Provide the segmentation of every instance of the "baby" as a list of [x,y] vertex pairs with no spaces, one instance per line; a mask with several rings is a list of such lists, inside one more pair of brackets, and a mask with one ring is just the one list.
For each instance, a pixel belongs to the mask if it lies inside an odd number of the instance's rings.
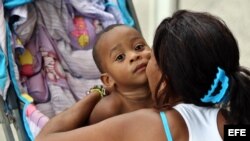
[[146,42],[140,33],[135,29],[126,25],[116,24],[108,27],[101,32],[98,37],[95,45],[93,49],[93,56],[96,64],[98,68],[101,73],[101,79],[105,87],[109,89],[111,93],[109,96],[103,97],[101,101],[97,104],[90,116],[89,120],[89,124],[93,124],[113,116],[133,111],[144,108],[152,107],[152,103],[151,96],[146,75],[145,70],[147,65],[150,58],[151,49]]

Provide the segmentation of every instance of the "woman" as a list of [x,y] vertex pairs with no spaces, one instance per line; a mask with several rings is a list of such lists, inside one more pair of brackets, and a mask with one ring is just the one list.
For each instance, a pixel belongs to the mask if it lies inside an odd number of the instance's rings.
[[[192,141],[219,141],[223,140],[223,126],[226,124],[250,124],[250,113],[248,112],[250,100],[250,72],[239,65],[239,50],[236,41],[228,28],[222,21],[215,17],[206,13],[200,13],[181,10],[175,13],[172,17],[164,19],[158,27],[156,33],[154,40],[152,56],[147,67],[146,72],[155,105],[155,109],[145,109],[113,117],[96,124],[89,126],[81,127],[87,121],[91,111],[100,98],[96,93],[91,94],[66,111],[52,119],[43,129],[37,137],[37,141],[56,140],[64,141],[68,140],[97,141],[120,141],[124,140],[133,141],[169,141],[173,140],[177,141],[181,140]],[[219,105],[223,108],[213,108]]]

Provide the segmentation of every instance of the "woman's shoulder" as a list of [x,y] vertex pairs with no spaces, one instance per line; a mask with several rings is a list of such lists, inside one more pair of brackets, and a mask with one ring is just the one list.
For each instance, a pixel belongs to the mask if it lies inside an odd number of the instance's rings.
[[[127,135],[132,135],[136,132],[141,131],[145,137],[149,139],[155,137],[159,138],[159,140],[166,140],[166,137],[162,121],[160,115],[160,111],[155,109],[143,109],[121,115],[119,116],[113,118],[119,118],[120,121],[124,121],[120,124],[125,124],[122,126],[126,126],[126,129]],[[180,114],[175,110],[173,109],[169,109],[171,110],[167,110],[163,111],[166,116],[168,119],[169,127],[171,131],[172,136],[174,140],[187,140],[188,138],[188,130],[184,120]],[[148,132],[150,131],[149,135],[147,135],[147,131]]]
[[106,120],[103,123],[113,127],[117,128],[116,131],[122,130],[123,134],[122,135],[121,140],[125,139],[131,141],[135,141],[142,140],[146,141],[155,140],[157,136],[157,141],[165,141],[165,138],[162,133],[163,131],[158,111],[153,109],[141,109],[135,111],[119,115]]

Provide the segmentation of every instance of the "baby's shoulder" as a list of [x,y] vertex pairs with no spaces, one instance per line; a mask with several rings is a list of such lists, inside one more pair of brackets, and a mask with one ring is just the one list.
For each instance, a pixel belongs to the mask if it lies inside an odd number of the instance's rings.
[[113,95],[112,93],[107,96],[103,97],[97,104],[94,109],[94,111],[97,111],[95,112],[102,114],[100,115],[113,116],[120,114],[120,111],[122,106],[121,106],[122,104],[119,98],[116,97],[114,93]]
[[120,106],[122,102],[121,103],[121,99],[117,96],[115,95],[117,94],[112,93],[110,94],[109,95],[104,97],[99,101],[98,105],[101,105],[106,107],[107,106],[111,108],[116,107],[116,108]]

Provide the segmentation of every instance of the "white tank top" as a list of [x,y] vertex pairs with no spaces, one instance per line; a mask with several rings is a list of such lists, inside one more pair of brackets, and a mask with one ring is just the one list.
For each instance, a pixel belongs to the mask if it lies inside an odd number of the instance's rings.
[[174,109],[178,111],[181,115],[185,121],[187,125],[189,134],[189,141],[222,141],[222,139],[219,133],[217,123],[217,116],[219,109],[217,108],[200,107],[193,104],[179,104],[175,106],[174,105]]

